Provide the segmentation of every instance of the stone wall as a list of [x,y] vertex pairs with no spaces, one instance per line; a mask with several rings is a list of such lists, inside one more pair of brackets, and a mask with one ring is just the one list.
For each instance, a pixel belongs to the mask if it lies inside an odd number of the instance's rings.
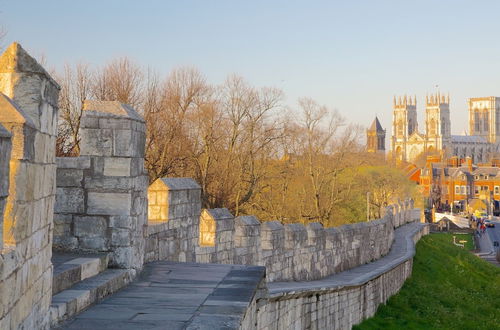
[[0,123],[0,252],[3,248],[3,231],[4,213],[8,195],[9,195],[9,165],[11,153],[12,146],[11,139],[11,134]]
[[[19,44],[14,43],[0,56],[0,123],[12,136],[12,150],[9,160],[9,170],[7,174],[5,161],[7,155],[4,138],[0,138],[0,168],[1,172],[0,187],[0,212],[3,216],[3,246],[0,252],[0,329],[44,329],[48,327],[48,312],[52,291],[52,266],[51,261],[53,210],[55,195],[55,145],[57,126],[59,86],[35,60],[27,54]],[[8,181],[8,196],[5,200],[5,190]]]
[[406,245],[406,252],[401,256],[401,260],[394,265],[387,265],[371,276],[360,275],[351,277],[348,284],[331,284],[327,281],[321,284],[321,288],[314,288],[308,283],[300,283],[304,286],[294,287],[293,291],[282,291],[273,289],[267,297],[260,300],[257,321],[253,329],[349,329],[375,314],[379,305],[386,302],[389,298],[400,290],[407,278],[411,277],[415,243],[424,235],[428,233],[429,226],[420,226],[410,233]]
[[[201,187],[193,180],[189,178],[163,178],[155,181],[150,187],[148,191],[149,200],[149,208],[153,215],[153,220],[149,220],[148,226],[146,232],[146,261],[165,260],[187,262],[196,261],[196,248],[199,242],[199,222],[201,210]],[[161,206],[164,207],[163,215],[159,217],[154,215],[156,211],[150,209]]]
[[145,123],[141,116],[132,108],[119,102],[85,101],[83,109],[81,128],[80,157],[57,158],[57,193],[55,209],[54,247],[60,250],[78,250],[111,252],[110,261],[112,266],[123,268],[141,269],[144,261],[144,250],[145,246],[144,233],[147,215],[147,195],[148,178],[144,170]]
[[[241,216],[236,218],[226,209],[212,209],[200,211],[200,188],[192,179],[174,179],[168,178],[156,181],[149,189],[149,207],[152,214],[147,231],[146,261],[167,259],[173,261],[195,260],[199,262],[256,265],[266,266],[266,277],[269,282],[288,280],[314,280],[358,266],[380,258],[390,250],[394,235],[394,229],[405,223],[418,220],[418,212],[411,213],[414,204],[410,201],[401,202],[387,208],[383,219],[331,228],[324,228],[320,223],[313,223],[306,226],[299,224],[282,224],[278,221],[262,222],[252,216]],[[190,245],[183,241],[187,238],[199,237],[199,241],[189,239]],[[186,255],[194,259],[184,259]]]

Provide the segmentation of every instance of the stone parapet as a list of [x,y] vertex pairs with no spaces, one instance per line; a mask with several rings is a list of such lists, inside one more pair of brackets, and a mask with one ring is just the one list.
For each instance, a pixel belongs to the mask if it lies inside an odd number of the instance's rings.
[[379,305],[386,302],[393,295],[397,293],[411,274],[416,242],[424,235],[428,234],[430,228],[426,225],[417,223],[411,223],[398,230],[394,248],[389,255],[373,263],[358,267],[352,271],[348,271],[316,281],[304,282],[277,282],[268,284],[268,296],[261,299],[258,303],[261,306],[257,312],[257,321],[253,329],[349,329],[375,314]]
[[[0,329],[46,329],[49,325],[48,313],[52,289],[52,266],[51,262],[53,210],[55,195],[55,144],[57,129],[59,87],[43,68],[19,44],[13,43],[0,57],[0,126],[4,126],[0,131],[0,219],[3,215],[0,249]],[[7,144],[5,130],[11,136],[12,152]]]
[[201,187],[193,180],[189,178],[163,178],[155,181],[148,189],[148,205],[150,216],[146,233],[146,261],[165,260],[187,262],[196,261],[196,252],[200,252],[200,257],[209,262],[211,261],[212,247],[199,247],[199,226],[201,210]]
[[0,123],[0,252],[3,248],[3,241],[4,213],[7,200],[9,193],[9,165],[11,154],[12,145],[11,140],[11,134]]
[[234,218],[227,209],[209,209],[201,211],[200,188],[192,179],[180,178],[166,178],[155,181],[149,188],[149,218],[146,243],[146,260],[197,261],[197,262],[239,264],[265,266],[268,282],[314,280],[359,266],[380,258],[389,252],[394,238],[394,228],[417,219],[409,208],[414,206],[408,201],[398,203],[387,208],[382,219],[330,228],[324,228],[320,223],[312,223],[306,226],[299,224],[283,224],[278,221],[261,222],[253,216],[241,216]]
[[102,252],[111,252],[110,264],[116,267],[140,270],[143,266],[145,246],[144,232],[147,219],[147,193],[148,179],[144,167],[145,128],[144,120],[130,106],[112,101],[84,101],[81,129],[81,153],[79,157],[57,158],[57,193],[54,224],[54,247],[60,250],[80,250]]

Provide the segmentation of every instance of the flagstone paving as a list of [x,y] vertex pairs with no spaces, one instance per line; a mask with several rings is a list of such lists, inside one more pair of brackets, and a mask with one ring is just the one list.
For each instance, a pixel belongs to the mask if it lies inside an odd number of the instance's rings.
[[233,329],[238,327],[264,276],[265,271],[264,267],[254,266],[221,265],[211,264],[181,263],[163,261],[147,264],[137,281],[80,314],[59,328],[64,329],[104,329],[108,330],[149,329]]

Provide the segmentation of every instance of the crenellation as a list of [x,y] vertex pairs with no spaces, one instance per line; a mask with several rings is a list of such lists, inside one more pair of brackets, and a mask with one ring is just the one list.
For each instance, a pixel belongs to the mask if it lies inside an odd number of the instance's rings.
[[[255,267],[262,279],[257,288],[245,288],[253,297],[240,324],[247,328],[347,328],[374,314],[378,306],[396,292],[411,273],[411,259],[407,259],[366,282],[318,289],[307,288],[278,294],[268,293],[267,286],[280,281],[292,285],[306,281],[313,281],[364,265],[387,255],[395,239],[395,228],[419,220],[419,210],[415,210],[413,200],[404,200],[382,209],[382,219],[325,229],[320,223],[300,224],[283,224],[278,221],[261,222],[253,216],[233,216],[226,208],[202,209],[201,187],[191,178],[161,178],[150,184],[144,168],[145,120],[130,106],[113,101],[85,101],[82,114],[80,156],[55,159],[55,143],[58,107],[57,103],[59,87],[40,65],[17,44],[13,44],[0,58],[0,266],[0,289],[3,298],[0,304],[0,328],[49,329],[49,319],[59,320],[80,310],[90,301],[90,291],[70,305],[57,305],[49,310],[52,294],[53,267],[51,263],[52,250],[107,253],[112,267],[123,268],[133,277],[140,272],[145,262],[161,260],[188,262],[258,265],[266,267],[266,278],[261,267]],[[232,275],[236,280],[239,276],[236,270]],[[420,233],[413,236],[414,241],[418,240]]]

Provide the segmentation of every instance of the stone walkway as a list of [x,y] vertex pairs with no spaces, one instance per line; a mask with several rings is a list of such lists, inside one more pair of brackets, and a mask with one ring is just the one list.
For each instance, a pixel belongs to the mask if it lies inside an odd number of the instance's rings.
[[289,282],[278,282],[268,283],[269,293],[271,297],[276,297],[288,294],[295,294],[304,291],[326,291],[343,287],[357,286],[377,277],[407,260],[413,257],[415,253],[415,249],[413,241],[413,236],[421,230],[426,225],[421,223],[411,223],[395,229],[395,238],[392,247],[387,255],[375,261],[337,274],[331,275],[319,280],[311,281]]
[[264,267],[254,266],[245,266],[163,262],[150,263],[146,265],[138,280],[84,312],[60,327],[60,329],[104,329],[108,330],[153,329],[237,329],[260,284],[264,277],[265,271]]

